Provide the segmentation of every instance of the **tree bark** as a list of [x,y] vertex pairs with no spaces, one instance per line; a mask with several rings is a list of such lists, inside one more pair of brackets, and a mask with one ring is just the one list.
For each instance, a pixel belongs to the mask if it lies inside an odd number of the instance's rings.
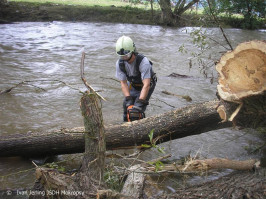
[[174,14],[179,16],[181,15],[187,10],[193,6],[193,5],[198,3],[200,1],[198,0],[194,0],[190,1],[187,5],[186,2],[186,0],[181,1],[183,2],[180,1],[180,4],[175,6],[174,13]]
[[86,92],[81,99],[80,108],[81,106],[82,114],[84,119],[85,133],[85,151],[81,167],[77,177],[78,180],[76,181],[79,185],[79,188],[83,191],[87,191],[86,196],[91,196],[87,193],[97,193],[96,189],[101,189],[104,185],[104,180],[105,158],[106,145],[105,142],[105,132],[103,124],[103,120],[101,108],[101,103],[99,98],[96,93],[92,93]]
[[172,11],[171,5],[171,1],[169,0],[160,0],[159,3],[162,13],[162,18],[163,24],[170,26],[173,26],[177,24],[178,20],[183,13],[190,8],[200,0],[193,0],[188,3],[187,2],[186,0],[180,0],[176,3],[174,11]]
[[[260,164],[257,160],[253,159],[241,161],[235,160],[231,160],[223,158],[210,158],[212,159],[196,160],[191,160],[187,161],[184,165],[172,164],[167,164],[162,167],[161,170],[166,172],[173,171],[177,171],[181,173],[192,172],[194,173],[199,172],[206,172],[207,170],[216,169],[230,169],[243,171],[244,170],[252,170],[257,162],[258,162],[258,166]],[[147,167],[147,170],[155,171],[155,167],[151,166],[153,167]]]
[[171,6],[170,0],[160,0],[159,3],[161,8],[162,14],[162,20],[165,25],[171,26],[175,25],[175,18],[172,11]]
[[[85,151],[81,167],[78,173],[73,175],[59,173],[57,170],[50,169],[37,167],[36,172],[36,178],[43,186],[42,190],[45,191],[45,198],[95,198],[97,195],[97,190],[104,189],[105,150],[105,135],[104,131],[102,114],[100,100],[96,93],[92,93],[86,92],[81,99],[81,105],[80,105],[84,119],[85,133],[85,141],[82,142],[85,143]],[[48,191],[55,191],[55,193],[51,193]]]
[[[141,144],[149,143],[149,139],[148,135],[152,129],[154,132],[154,138],[161,139],[158,141],[163,142],[184,137],[203,133],[208,131],[227,127],[231,126],[231,122],[221,123],[221,119],[216,110],[219,104],[218,100],[211,101],[188,106],[183,108],[174,110],[157,116],[146,118],[142,120],[129,123],[125,123],[121,125],[110,125],[105,127],[106,137],[106,148],[109,150],[120,148],[129,148],[142,145]],[[71,130],[65,129],[49,133],[35,134],[16,134],[9,136],[2,136],[0,140],[0,157],[17,156],[33,157],[38,156],[48,156],[62,154],[79,153],[84,152],[84,128],[69,129]]]

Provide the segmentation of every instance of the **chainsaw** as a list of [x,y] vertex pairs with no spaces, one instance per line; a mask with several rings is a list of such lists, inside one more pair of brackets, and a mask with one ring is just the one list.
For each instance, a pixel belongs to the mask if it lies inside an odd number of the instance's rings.
[[129,107],[128,105],[127,112],[127,118],[128,122],[133,122],[131,121],[139,120],[145,118],[145,113],[141,112],[136,109],[133,108],[134,105],[130,105]]

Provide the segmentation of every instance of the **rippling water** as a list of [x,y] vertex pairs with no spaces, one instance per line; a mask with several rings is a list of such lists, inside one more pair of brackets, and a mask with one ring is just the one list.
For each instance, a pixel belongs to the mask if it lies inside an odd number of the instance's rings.
[[[191,42],[189,33],[194,29],[189,27],[181,28],[166,28],[158,26],[98,23],[79,23],[53,22],[49,23],[21,23],[0,25],[0,91],[23,81],[32,81],[14,89],[9,93],[0,96],[0,135],[6,135],[20,133],[46,131],[63,127],[73,127],[82,126],[82,119],[79,107],[79,100],[81,96],[78,90],[86,91],[80,78],[80,67],[81,52],[85,51],[86,55],[85,64],[85,75],[89,83],[109,101],[103,103],[103,112],[105,124],[114,123],[121,123],[122,103],[123,98],[119,83],[113,80],[115,73],[115,62],[117,58],[115,52],[115,43],[118,37],[124,34],[132,37],[139,51],[153,61],[155,71],[159,78],[157,87],[150,101],[150,105],[147,111],[147,116],[163,113],[172,109],[182,107],[192,103],[207,101],[215,98],[216,88],[215,84],[210,84],[210,80],[203,78],[197,67],[189,68],[189,54],[182,54],[178,51],[180,46],[184,43],[189,53],[196,51]],[[164,144],[175,158],[186,155],[191,151],[201,150],[205,156],[228,157],[234,159],[250,157],[244,149],[252,143],[260,140],[255,136],[228,129],[198,135]],[[2,178],[0,189],[30,187],[34,179],[33,170]],[[0,158],[0,176],[34,167],[28,160],[20,158]],[[265,39],[265,31],[252,31],[233,29],[226,29],[225,31],[234,47],[241,42],[256,39]],[[213,28],[206,30],[206,34],[220,43],[224,43],[219,29]],[[224,51],[217,43],[213,42],[209,59],[219,59],[219,52]],[[162,94],[162,90],[181,95],[189,95],[193,101],[189,103],[182,99]],[[167,77],[172,72],[192,76],[185,79]],[[144,157],[156,156],[155,152],[149,151]]]

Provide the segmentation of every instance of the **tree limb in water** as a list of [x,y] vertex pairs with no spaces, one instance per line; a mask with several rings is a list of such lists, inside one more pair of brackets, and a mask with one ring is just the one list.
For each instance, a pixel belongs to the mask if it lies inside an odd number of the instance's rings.
[[65,85],[70,88],[78,91],[82,93],[79,89],[75,88],[67,83],[63,81],[59,80],[26,80],[24,81],[23,81],[9,88],[2,91],[0,91],[0,95],[3,94],[11,92],[12,90],[23,85],[32,85],[32,86],[42,90],[44,91],[46,90],[40,87],[36,86],[35,86],[29,83],[44,82],[57,82],[62,84]]
[[185,95],[180,95],[174,94],[164,90],[165,91],[162,91],[163,94],[170,95],[185,99],[186,101],[191,102],[192,100],[193,99],[189,96]]

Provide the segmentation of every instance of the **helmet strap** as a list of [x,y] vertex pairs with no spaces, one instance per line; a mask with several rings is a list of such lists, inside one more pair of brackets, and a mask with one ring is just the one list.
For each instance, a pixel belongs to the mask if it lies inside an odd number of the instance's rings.
[[127,62],[132,63],[128,61],[131,61],[133,55],[133,53],[135,57],[135,53],[133,51],[130,57],[127,61]]

